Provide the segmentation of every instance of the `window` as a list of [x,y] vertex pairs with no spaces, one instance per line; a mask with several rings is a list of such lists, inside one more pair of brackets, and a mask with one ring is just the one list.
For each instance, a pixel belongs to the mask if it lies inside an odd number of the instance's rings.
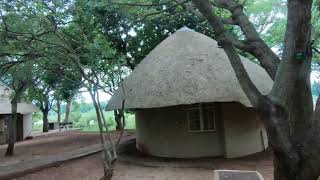
[[189,131],[194,132],[198,132],[215,131],[215,108],[213,104],[197,104],[197,106],[195,107],[189,108],[187,112],[189,128]]

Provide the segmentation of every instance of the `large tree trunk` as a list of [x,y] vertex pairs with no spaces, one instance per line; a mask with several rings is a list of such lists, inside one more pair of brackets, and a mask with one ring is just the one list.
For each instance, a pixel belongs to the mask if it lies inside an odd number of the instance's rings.
[[[313,108],[310,84],[310,77],[312,53],[311,46],[311,16],[312,0],[288,0],[288,18],[285,42],[283,56],[275,80],[274,86],[270,96],[271,96],[274,102],[277,102],[286,109],[286,116],[279,120],[282,124],[278,126],[286,127],[286,131],[281,133],[282,136],[288,136],[287,140],[276,142],[279,144],[284,142],[289,145],[281,148],[277,145],[272,145],[273,150],[277,153],[274,153],[275,179],[294,179],[305,179],[316,180],[320,173],[320,162],[319,135],[310,133],[317,126],[313,126]],[[272,134],[272,129],[267,133]],[[315,159],[318,163],[313,163]]]
[[[320,174],[320,141],[319,128],[320,112],[313,110],[310,85],[310,75],[312,54],[311,47],[311,14],[312,0],[288,0],[288,20],[284,46],[283,56],[274,81],[274,85],[270,94],[265,96],[260,93],[248,76],[225,30],[220,18],[216,16],[208,0],[193,0],[194,3],[205,17],[213,28],[218,39],[219,44],[223,47],[235,72],[241,86],[251,103],[258,111],[259,116],[265,124],[267,131],[270,145],[274,153],[274,180],[316,180]],[[229,7],[235,17],[244,8],[232,0],[221,0],[220,5]],[[246,28],[247,23],[242,22],[242,26]],[[246,36],[247,37],[252,35],[248,30]],[[238,22],[244,19],[238,18]],[[259,40],[255,37],[254,40]]]
[[[318,180],[319,176],[320,176],[319,172],[313,171],[316,169],[312,169],[315,165],[310,166],[309,159],[308,157],[301,157],[299,164],[299,169],[293,171],[290,168],[292,165],[288,163],[285,163],[281,157],[276,155],[275,155],[273,160],[274,164],[275,171],[274,172],[274,179],[277,180]],[[316,166],[320,166],[318,165],[320,164],[316,165]]]
[[121,110],[114,110],[114,114],[116,125],[116,130],[121,130],[123,129],[123,125],[121,119],[122,121],[123,111]]
[[71,98],[67,99],[67,101],[66,110],[64,122],[66,123],[69,122],[69,118],[72,106],[72,98]]
[[18,116],[17,111],[17,107],[20,94],[18,93],[16,93],[16,94],[13,98],[11,102],[12,113],[11,117],[12,118],[8,120],[8,129],[9,133],[8,134],[8,146],[6,151],[5,156],[12,156],[14,151],[14,146],[16,139],[16,127]]

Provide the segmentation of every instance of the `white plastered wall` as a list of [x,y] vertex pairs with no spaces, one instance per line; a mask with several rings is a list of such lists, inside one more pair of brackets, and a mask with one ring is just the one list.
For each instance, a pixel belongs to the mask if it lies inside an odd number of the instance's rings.
[[174,107],[159,108],[138,110],[136,111],[137,147],[142,152],[156,156],[162,157],[181,158],[189,158],[208,157],[223,156],[224,150],[222,135],[222,126],[220,122],[216,122],[216,131],[212,132],[188,132],[187,110],[182,106],[176,106]]
[[224,120],[225,140],[225,156],[228,158],[233,158],[247,155],[251,154],[265,150],[268,146],[268,142],[266,132],[263,124],[253,109],[249,109],[243,106],[239,103],[223,103],[223,114],[222,116]]
[[32,131],[32,113],[27,114],[23,115],[23,139],[24,139],[29,136],[31,135]]

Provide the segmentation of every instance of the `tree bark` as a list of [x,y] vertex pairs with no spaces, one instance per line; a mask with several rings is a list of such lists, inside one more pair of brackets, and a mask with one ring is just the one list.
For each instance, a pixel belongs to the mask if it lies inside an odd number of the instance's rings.
[[123,111],[121,110],[114,110],[114,114],[116,125],[116,130],[121,130],[123,129],[123,125],[121,119],[122,121]]
[[66,123],[69,122],[69,119],[72,106],[72,98],[71,98],[67,99],[67,101],[66,110],[64,122]]
[[234,0],[215,0],[214,3],[220,7],[230,10],[232,14],[232,19],[241,29],[246,39],[245,42],[246,45],[245,48],[239,48],[248,52],[258,59],[261,65],[266,71],[273,80],[274,80],[276,74],[277,68],[280,62],[279,58],[268,46],[262,39],[247,16],[245,14],[243,10],[243,6]]
[[42,109],[43,119],[43,132],[48,132],[48,112],[50,112],[46,109],[44,109],[43,111]]
[[57,121],[59,130],[60,130],[61,116],[61,101],[59,100],[57,100]]
[[100,135],[100,139],[102,143],[103,149],[103,157],[104,173],[104,177],[101,179],[107,180],[111,180],[113,175],[113,172],[111,158],[111,154],[110,152],[104,136],[103,123],[102,116],[100,110],[99,105],[94,94],[91,90],[92,89],[88,89],[89,92],[95,109],[98,122],[99,129]]
[[44,106],[41,110],[43,114],[43,132],[48,132],[48,114],[50,110],[49,97],[47,96],[45,96],[43,100],[44,100]]
[[[259,116],[264,123],[267,131],[270,145],[274,153],[274,176],[275,180],[316,180],[320,174],[320,136],[318,132],[318,126],[314,126],[313,121],[313,110],[310,83],[310,70],[312,54],[310,37],[311,33],[311,14],[312,0],[288,0],[288,19],[284,50],[282,60],[276,74],[273,88],[270,94],[266,96],[259,94],[247,75],[243,66],[232,45],[228,39],[222,23],[216,16],[208,0],[193,0],[193,2],[198,8],[201,13],[205,16],[217,35],[219,44],[223,47],[229,59],[241,86],[251,103],[257,110]],[[246,37],[256,37],[255,32],[251,33],[242,27],[242,31],[246,31]],[[235,17],[244,26],[247,24],[244,17]],[[240,10],[238,5],[231,8],[238,11]],[[221,1],[222,2],[236,2],[232,0]]]
[[18,102],[20,98],[20,92],[16,92],[16,93],[11,102],[11,106],[12,110],[11,119],[9,119],[8,124],[8,146],[6,151],[5,156],[12,156],[14,153],[14,146],[16,139],[16,126],[18,117],[17,110]]

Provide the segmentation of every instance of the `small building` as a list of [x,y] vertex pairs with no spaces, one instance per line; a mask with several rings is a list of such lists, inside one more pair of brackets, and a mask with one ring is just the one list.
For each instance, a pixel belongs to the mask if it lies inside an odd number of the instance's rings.
[[[18,112],[18,118],[16,126],[16,141],[21,141],[25,139],[27,137],[31,135],[32,129],[32,113],[38,111],[38,110],[34,105],[26,103],[18,103],[17,114]],[[11,110],[11,104],[10,97],[13,91],[9,88],[5,86],[0,84],[0,144],[4,144],[7,142],[8,128],[7,130],[8,121],[10,121],[12,117]]]
[[[123,100],[125,100],[125,108],[134,110],[136,118],[136,148],[142,152],[159,157],[184,158],[211,157],[222,156],[230,158],[243,156],[262,151],[268,147],[267,136],[264,126],[241,87],[227,56],[223,49],[219,47],[216,41],[204,35],[184,27],[161,42],[156,48],[152,50],[136,68],[123,82],[108,103],[106,110],[121,109]],[[252,61],[242,58],[242,62],[251,79],[263,95],[270,92],[273,82],[264,69]]]

